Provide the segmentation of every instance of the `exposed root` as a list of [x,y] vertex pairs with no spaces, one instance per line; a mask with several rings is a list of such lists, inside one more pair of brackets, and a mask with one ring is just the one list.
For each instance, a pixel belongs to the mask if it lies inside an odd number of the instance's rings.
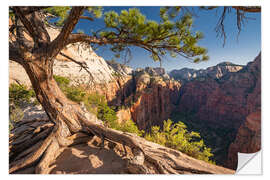
[[22,168],[28,167],[29,166],[38,160],[46,150],[47,148],[51,143],[53,138],[55,138],[55,135],[53,130],[50,135],[43,141],[41,145],[37,150],[21,159],[17,160],[18,161],[13,161],[10,165],[9,173],[13,173],[18,170]]
[[[22,135],[20,136],[14,134],[10,142],[12,149],[10,168],[9,173],[15,173],[21,170],[31,167],[30,170],[34,169],[30,166],[35,166],[35,173],[44,174],[50,173],[54,166],[50,167],[50,166],[62,151],[63,148],[77,144],[89,142],[91,136],[99,136],[101,149],[104,149],[103,145],[104,141],[111,142],[112,145],[107,145],[106,148],[113,149],[118,144],[123,145],[123,151],[124,155],[127,155],[126,147],[129,148],[128,156],[120,158],[126,159],[127,165],[126,172],[138,174],[189,174],[193,173],[200,174],[233,174],[234,171],[221,167],[213,165],[207,163],[190,157],[180,152],[148,141],[131,133],[127,133],[105,127],[96,117],[88,118],[88,116],[77,114],[77,117],[81,124],[82,129],[78,132],[71,134],[67,126],[55,126],[51,132],[52,127],[48,126],[43,123],[38,122],[33,126],[27,126],[23,134],[22,128],[16,131]],[[24,142],[28,139],[30,142]],[[47,137],[43,142],[44,137]],[[94,141],[95,137],[91,139]],[[26,143],[27,146],[23,145]],[[48,137],[46,136],[50,133]]]
[[102,138],[103,137],[108,140],[116,142],[129,146],[132,150],[133,154],[133,158],[129,161],[128,166],[128,170],[132,173],[142,174],[149,173],[154,173],[145,164],[152,165],[152,169],[157,169],[155,173],[166,174],[180,174],[187,173],[210,174],[233,174],[234,171],[207,163],[190,157],[178,151],[168,148],[162,146],[148,141],[135,135],[136,134],[126,133],[108,128],[102,124],[98,124],[93,121],[88,120],[84,118],[80,117],[81,123],[85,130],[94,134]]
[[35,148],[35,144],[38,144],[46,138],[51,132],[53,128],[54,124],[48,121],[48,120],[45,120],[41,121],[36,121],[41,123],[34,123],[34,120],[31,124],[25,123],[14,124],[18,127],[11,131],[9,141],[9,151],[10,149],[9,156],[9,160],[13,162],[15,157],[16,159],[18,155],[23,156],[20,154],[28,154],[33,151],[30,150]]
[[142,151],[143,153],[143,149],[142,149],[140,144],[136,141],[136,139],[131,136],[126,135],[129,133],[126,133],[112,129],[106,127],[102,125],[94,123],[94,122],[87,120],[84,119],[84,121],[82,121],[84,129],[84,130],[94,134],[100,137],[104,137],[106,139],[117,142],[122,144],[124,143],[131,148],[138,149]]
[[13,161],[16,161],[34,152],[35,151],[42,145],[43,141],[41,141],[37,143],[31,147],[24,151],[18,155],[16,157]]
[[52,128],[48,128],[46,129],[40,133],[36,135],[34,135],[26,136],[26,138],[16,141],[13,143],[11,143],[11,146],[13,150],[13,152],[17,152],[15,153],[17,154],[32,146],[32,145],[37,143],[42,140],[50,134],[52,130]]
[[64,147],[82,143],[89,141],[89,135],[82,133],[77,133],[68,137],[62,137],[60,132],[61,128],[57,128],[57,126],[51,127],[53,125],[51,123],[47,123],[47,121],[31,121],[31,124],[25,123],[19,123],[22,125],[16,125],[19,130],[15,128],[12,135],[10,138],[10,166],[9,173],[14,173],[28,171],[27,168],[31,172],[34,167],[35,169],[35,173],[46,174],[50,172],[53,167],[49,167],[49,164],[61,153],[59,150],[61,146],[65,146]]
[[58,143],[56,139],[57,138],[53,138],[51,143],[44,154],[41,160],[37,166],[35,170],[35,173],[38,174],[48,174],[53,167],[49,167],[50,163],[60,154],[59,149],[60,148]]

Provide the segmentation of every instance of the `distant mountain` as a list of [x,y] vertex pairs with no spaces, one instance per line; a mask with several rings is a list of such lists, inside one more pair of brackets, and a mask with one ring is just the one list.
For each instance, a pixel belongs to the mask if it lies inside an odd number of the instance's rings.
[[218,79],[230,72],[236,72],[242,69],[245,66],[239,65],[237,65],[230,62],[224,62],[220,63],[215,66],[209,67],[206,69],[194,70],[196,69],[185,68],[178,70],[173,70],[169,73],[170,77],[174,78],[175,80],[179,80],[183,83],[190,81],[194,79],[201,78],[205,78],[209,77],[214,79]]

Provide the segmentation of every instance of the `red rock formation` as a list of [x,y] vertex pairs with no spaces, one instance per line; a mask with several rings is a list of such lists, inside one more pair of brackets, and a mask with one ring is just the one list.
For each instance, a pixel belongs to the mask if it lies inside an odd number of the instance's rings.
[[[234,141],[230,146],[229,148],[228,159],[227,164],[229,168],[236,169],[237,167],[237,152],[246,153],[254,153],[260,150],[261,148],[261,76],[256,76],[256,74],[252,74],[256,77],[256,84],[249,90],[250,92],[247,97],[247,112],[248,114],[244,121],[238,130],[237,135]],[[259,72],[260,74],[261,60],[259,55],[251,66],[250,65],[251,72]]]
[[131,93],[132,83],[131,85],[132,77],[133,76],[123,76],[125,77],[118,78],[114,80],[107,83],[101,84],[95,84],[95,85],[88,88],[87,87],[87,91],[94,93],[97,93],[101,95],[104,95],[106,99],[111,105],[120,106],[121,104],[122,99],[123,99],[128,96],[127,94]]
[[246,117],[246,119],[239,129],[236,137],[234,142],[230,145],[229,150],[228,157],[227,166],[232,169],[236,169],[237,167],[237,161],[238,157],[237,154],[238,152],[245,153],[253,153],[258,152],[261,148],[261,111],[257,111],[250,114]]
[[167,81],[158,78],[161,78],[156,76],[154,80],[154,78],[144,74],[137,77],[136,82],[136,91],[133,97],[134,102],[131,106],[131,114],[134,121],[138,125],[139,129],[148,130],[155,125],[163,126],[163,121],[168,119],[170,115],[175,108],[175,106],[179,97],[179,93],[180,85],[178,82],[169,80]]
[[124,122],[132,119],[130,109],[122,109],[118,110],[116,114],[118,119],[117,119],[119,124],[123,123]]
[[[258,146],[253,148],[253,141],[257,141],[257,144],[260,144],[260,138],[252,139],[244,139],[250,136],[249,131],[240,130],[246,127],[247,119],[252,122],[257,118],[247,118],[255,112],[258,112],[261,106],[261,84],[260,79],[261,69],[260,65],[261,59],[260,54],[254,61],[238,72],[228,74],[218,80],[209,79],[201,81],[199,80],[192,81],[184,85],[180,92],[181,96],[178,111],[181,113],[187,113],[193,115],[189,122],[202,125],[202,133],[206,135],[210,133],[210,129],[216,133],[219,138],[211,139],[217,142],[211,142],[212,148],[217,148],[224,147],[216,151],[216,156],[222,156],[218,158],[218,163],[224,164],[227,160],[227,155],[230,143],[234,142],[245,142],[247,146],[242,146],[244,152],[247,148],[253,151],[258,149]],[[238,150],[241,152],[241,143],[234,143],[230,150],[229,157],[234,157]],[[230,161],[230,167],[235,167],[235,161]],[[257,134],[259,134],[261,130],[258,130]],[[255,126],[259,123],[254,122]],[[223,131],[227,133],[219,133]],[[217,140],[221,137],[221,141]]]

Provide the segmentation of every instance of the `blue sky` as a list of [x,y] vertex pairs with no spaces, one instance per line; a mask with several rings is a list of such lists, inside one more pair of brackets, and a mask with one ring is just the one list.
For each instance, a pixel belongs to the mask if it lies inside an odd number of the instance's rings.
[[[199,69],[215,65],[221,62],[228,61],[238,64],[244,65],[253,60],[257,56],[261,49],[261,13],[247,13],[246,17],[252,17],[252,19],[245,23],[237,41],[237,36],[238,32],[237,28],[235,11],[231,11],[227,16],[225,20],[225,28],[227,35],[225,47],[223,47],[223,39],[216,37],[215,27],[221,14],[221,9],[209,11],[197,10],[199,9],[195,7],[193,8],[197,15],[194,19],[194,24],[193,31],[200,31],[204,34],[204,38],[198,44],[208,49],[208,55],[211,57],[208,61],[195,64],[182,57],[172,58],[168,56],[163,59],[163,67],[168,71],[175,69],[180,69],[185,67]],[[154,67],[158,67],[159,63],[154,61],[149,57],[149,53],[142,49],[138,48],[132,48],[132,60],[128,65],[133,68],[150,66]],[[92,29],[96,30],[104,27],[104,24],[102,18],[90,23],[86,20],[81,20],[75,29],[81,29],[88,33]],[[149,19],[159,21],[159,6],[154,7],[148,6],[150,7],[136,7]],[[95,52],[106,60],[109,60],[113,58],[112,52],[107,48],[102,47]],[[104,11],[113,10],[119,12],[124,9],[132,8],[134,7],[104,7]],[[118,59],[117,62],[123,62],[123,59]]]

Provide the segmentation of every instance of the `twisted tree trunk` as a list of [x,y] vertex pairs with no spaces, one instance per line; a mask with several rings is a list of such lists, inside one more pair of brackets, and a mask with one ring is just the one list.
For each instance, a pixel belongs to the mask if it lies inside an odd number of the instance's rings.
[[[30,143],[22,148],[13,148],[12,156],[10,164],[10,174],[20,169],[31,165],[37,161],[44,154],[51,154],[51,150],[57,152],[57,148],[63,146],[68,146],[74,142],[69,137],[79,132],[85,132],[91,135],[95,134],[103,138],[106,138],[118,142],[124,143],[132,148],[141,149],[139,145],[131,138],[122,134],[121,132],[116,131],[107,128],[93,115],[82,110],[78,104],[67,99],[58,86],[52,75],[52,72],[49,70],[52,65],[50,62],[44,63],[47,60],[37,59],[29,63],[24,63],[22,64],[30,79],[37,98],[43,107],[53,125],[48,132],[43,134],[44,136],[48,136],[47,138],[41,137],[45,139],[34,152],[30,155],[21,159],[15,157],[18,156],[28,148],[32,148],[32,147],[36,141]],[[44,165],[44,159],[39,163]]]
[[[10,152],[9,156],[10,162],[10,166],[9,173],[16,173],[23,169],[35,166],[35,173],[48,173],[50,163],[59,155],[61,147],[65,147],[74,144],[75,140],[83,135],[85,142],[85,136],[91,137],[95,136],[127,146],[132,150],[132,157],[128,162],[127,168],[129,173],[229,173],[233,173],[233,171],[206,163],[189,157],[180,152],[151,143],[133,134],[125,133],[105,127],[101,121],[96,118],[96,116],[83,110],[78,104],[67,99],[53,78],[53,60],[60,51],[69,43],[73,43],[81,41],[82,36],[71,35],[71,33],[83,12],[84,7],[76,7],[72,8],[64,26],[58,36],[52,42],[43,22],[36,10],[40,8],[26,7],[12,7],[20,24],[15,26],[16,32],[11,33],[15,35],[15,39],[10,33],[10,44],[9,51],[10,55],[9,59],[17,62],[23,66],[29,77],[37,98],[48,115],[49,120],[38,120],[23,122],[19,122],[14,131],[13,135],[10,139]],[[24,32],[31,36],[31,40],[26,40]],[[27,129],[19,127],[23,124],[29,124]],[[86,37],[86,41],[91,42],[93,39]]]
[[67,99],[53,78],[51,71],[47,71],[47,67],[52,65],[48,63],[47,65],[38,62],[45,62],[36,60],[35,63],[28,63],[23,65],[30,79],[37,98],[45,110],[51,122],[41,126],[45,129],[34,138],[12,145],[10,157],[10,173],[15,173],[18,171],[34,165],[37,173],[49,173],[49,165],[59,154],[59,148],[68,146],[74,143],[74,137],[81,133],[87,134],[89,138],[95,135],[103,139],[119,143],[129,147],[132,149],[133,158],[128,161],[128,172],[133,173],[162,173],[160,174],[169,173],[177,174],[186,173],[234,173],[224,168],[215,166],[192,158],[185,155],[180,152],[149,142],[133,134],[120,132],[106,127],[93,115],[84,111],[78,104]]

